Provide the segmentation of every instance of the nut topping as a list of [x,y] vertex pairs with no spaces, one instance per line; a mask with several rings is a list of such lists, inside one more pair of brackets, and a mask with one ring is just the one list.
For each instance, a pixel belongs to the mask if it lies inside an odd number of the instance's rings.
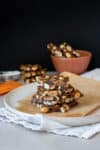
[[74,95],[75,99],[79,99],[81,97],[81,93],[78,91],[76,91]]
[[48,95],[51,96],[55,96],[53,97],[57,96],[57,91],[55,90],[51,90],[53,91],[48,91]]
[[49,112],[49,108],[44,106],[40,108],[40,111],[43,113],[48,113]]
[[60,111],[63,113],[68,111],[70,108],[68,105],[64,104],[64,106],[63,104],[61,108],[60,106]]

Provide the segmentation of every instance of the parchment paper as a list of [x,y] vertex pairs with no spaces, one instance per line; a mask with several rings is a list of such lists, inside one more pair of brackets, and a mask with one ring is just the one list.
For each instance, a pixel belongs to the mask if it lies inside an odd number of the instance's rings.
[[[63,74],[65,76],[69,76],[69,81],[75,88],[80,90],[84,95],[81,99],[80,97],[79,104],[71,109],[67,112],[66,113],[56,112],[44,114],[46,115],[58,117],[73,117],[78,116],[76,117],[80,116],[79,117],[88,115],[92,113],[96,110],[96,112],[99,107],[100,109],[100,83],[99,81],[91,80],[93,79],[84,78],[80,76],[67,72],[64,72],[60,74]],[[31,101],[32,97],[28,98],[24,99],[26,100],[21,101],[21,105],[19,105],[18,109],[21,111],[33,114],[40,113],[39,109],[35,106],[32,105],[30,101]]]

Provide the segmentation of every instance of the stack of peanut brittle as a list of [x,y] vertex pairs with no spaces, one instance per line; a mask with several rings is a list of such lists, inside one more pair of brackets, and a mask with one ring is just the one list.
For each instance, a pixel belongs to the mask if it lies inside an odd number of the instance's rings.
[[32,104],[37,106],[38,108],[39,106],[40,111],[44,113],[53,112],[66,112],[78,104],[78,100],[83,94],[78,90],[73,87],[69,82],[69,78],[59,74],[55,74],[57,75],[46,75],[43,77],[37,77],[37,79],[36,79],[39,84],[37,91],[34,95],[32,100]]

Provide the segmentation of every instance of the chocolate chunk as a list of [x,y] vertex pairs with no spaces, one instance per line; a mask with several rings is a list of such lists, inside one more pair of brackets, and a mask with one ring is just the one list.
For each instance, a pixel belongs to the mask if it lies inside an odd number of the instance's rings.
[[75,101],[69,102],[71,103],[67,103],[69,107],[72,107],[78,104],[78,102],[74,100]]

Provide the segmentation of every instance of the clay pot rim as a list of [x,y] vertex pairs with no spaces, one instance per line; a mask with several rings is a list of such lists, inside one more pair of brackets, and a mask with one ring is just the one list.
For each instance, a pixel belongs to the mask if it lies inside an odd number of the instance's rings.
[[74,60],[82,58],[91,57],[92,57],[92,53],[90,51],[84,50],[77,50],[79,49],[75,50],[80,53],[84,53],[84,56],[81,55],[80,57],[73,57],[71,58],[59,57],[51,55],[52,58],[64,60]]

